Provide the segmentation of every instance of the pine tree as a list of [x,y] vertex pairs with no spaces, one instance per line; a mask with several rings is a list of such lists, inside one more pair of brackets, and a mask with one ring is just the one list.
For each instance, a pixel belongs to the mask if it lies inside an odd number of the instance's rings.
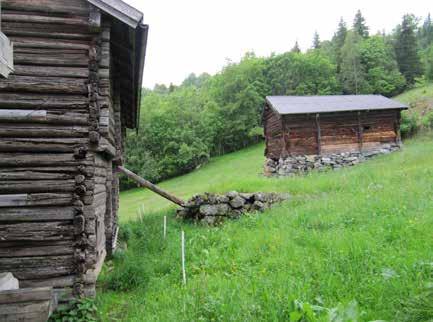
[[403,15],[403,20],[401,26],[399,26],[397,33],[395,48],[397,61],[398,63],[400,72],[404,75],[408,84],[413,84],[416,77],[420,76],[422,73],[422,67],[420,58],[418,54],[418,50],[416,35],[416,30],[417,26],[415,17],[409,14]]
[[429,48],[432,43],[433,45],[433,24],[430,13],[429,13],[422,26],[421,27],[418,32],[419,44],[423,50],[424,49]]
[[348,30],[347,29],[346,24],[342,17],[341,16],[338,26],[338,28],[332,39],[332,44],[333,42],[335,60],[337,69],[337,73],[341,72],[340,71],[341,61],[341,48],[343,47],[347,34]]
[[313,38],[313,48],[315,49],[319,49],[321,47],[321,43],[319,35],[317,31],[315,31]]
[[365,19],[362,15],[360,10],[358,10],[355,16],[354,22],[353,25],[353,30],[359,35],[364,38],[367,38],[369,35],[369,28],[366,26]]
[[296,41],[294,46],[291,50],[291,52],[296,53],[300,53],[301,51],[299,46],[298,41]]
[[344,44],[345,39],[348,31],[347,28],[346,24],[342,17],[341,16],[337,31],[334,35],[332,40],[336,45],[339,48],[341,48]]

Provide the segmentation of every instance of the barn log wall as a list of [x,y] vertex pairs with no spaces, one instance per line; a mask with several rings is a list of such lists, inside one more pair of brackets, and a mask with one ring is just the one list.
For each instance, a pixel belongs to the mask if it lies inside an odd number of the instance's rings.
[[287,135],[287,131],[283,131],[282,117],[273,111],[269,106],[265,106],[263,113],[263,120],[265,139],[266,142],[265,155],[270,158],[278,158],[285,153],[285,139],[284,134]]
[[400,143],[399,129],[400,125],[400,110],[379,110],[310,114],[279,115],[267,106],[264,113],[264,120],[266,143],[266,158],[275,159],[289,155],[323,155],[347,152],[365,152],[380,148],[384,144]]
[[121,107],[114,102],[112,57],[110,40],[111,30],[111,20],[83,0],[2,0],[1,29],[14,43],[15,72],[6,80],[0,80],[0,271],[10,271],[19,279],[21,287],[34,287],[53,286],[58,294],[65,300],[72,296],[94,294],[95,282],[106,253],[110,253],[117,222],[118,196],[118,180],[113,168],[121,161],[122,143]]

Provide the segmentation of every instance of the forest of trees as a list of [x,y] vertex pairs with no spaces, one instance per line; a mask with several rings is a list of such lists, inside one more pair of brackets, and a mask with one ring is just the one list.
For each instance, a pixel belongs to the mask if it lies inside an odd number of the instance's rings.
[[[156,85],[153,90],[143,89],[143,95],[139,130],[127,134],[127,167],[142,176],[155,182],[191,171],[207,161],[210,157],[241,149],[262,139],[261,113],[266,95],[377,94],[393,96],[413,86],[433,79],[433,23],[430,16],[422,20],[410,14],[405,15],[399,25],[389,34],[379,32],[373,35],[359,10],[350,26],[341,19],[331,40],[321,41],[319,33],[314,33],[311,49],[302,53],[297,42],[290,51],[280,54],[273,54],[269,57],[258,57],[253,53],[247,53],[239,63],[229,63],[215,76],[190,74],[180,86]],[[131,183],[124,181],[123,188]]]

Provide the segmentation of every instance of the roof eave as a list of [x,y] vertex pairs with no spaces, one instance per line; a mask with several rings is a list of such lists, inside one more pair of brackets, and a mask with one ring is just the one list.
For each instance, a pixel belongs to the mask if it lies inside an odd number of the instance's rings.
[[[120,21],[135,29],[137,28],[143,19],[143,14],[134,8],[120,0],[87,0],[88,2],[97,7],[101,10],[114,17]],[[129,14],[125,13],[129,11]]]

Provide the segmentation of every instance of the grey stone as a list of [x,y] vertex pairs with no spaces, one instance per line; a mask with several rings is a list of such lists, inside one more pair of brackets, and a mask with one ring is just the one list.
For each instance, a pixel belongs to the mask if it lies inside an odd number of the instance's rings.
[[219,211],[219,206],[217,205],[211,205],[205,204],[200,206],[200,213],[204,215],[205,216],[214,216],[218,215]]
[[244,199],[240,196],[239,195],[237,196],[230,201],[230,204],[233,208],[238,209],[236,208],[241,208],[245,203],[245,199]]
[[227,197],[231,199],[232,199],[239,195],[240,194],[236,191],[231,191],[227,193]]
[[266,204],[260,201],[255,201],[253,205],[252,209],[259,211],[263,211],[264,210],[266,206],[264,205]]

